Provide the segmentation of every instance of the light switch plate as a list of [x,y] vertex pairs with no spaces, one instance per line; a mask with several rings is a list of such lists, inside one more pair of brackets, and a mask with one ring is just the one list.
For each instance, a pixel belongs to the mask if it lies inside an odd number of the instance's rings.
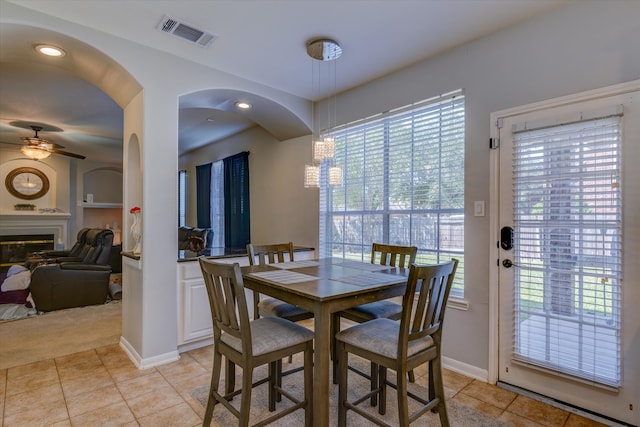
[[478,217],[482,217],[485,216],[485,202],[483,201],[474,201],[474,216]]

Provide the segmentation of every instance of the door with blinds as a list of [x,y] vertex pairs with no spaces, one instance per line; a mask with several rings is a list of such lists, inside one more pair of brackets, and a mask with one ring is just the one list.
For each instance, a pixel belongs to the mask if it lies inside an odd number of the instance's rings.
[[499,214],[497,267],[499,311],[498,380],[610,418],[638,425],[640,409],[640,337],[640,199],[640,85],[636,84],[567,98],[507,112],[495,121],[500,143],[497,153]]

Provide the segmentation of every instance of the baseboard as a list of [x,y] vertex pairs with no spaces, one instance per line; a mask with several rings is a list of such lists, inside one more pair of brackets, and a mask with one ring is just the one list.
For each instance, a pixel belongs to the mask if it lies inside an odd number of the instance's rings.
[[183,344],[178,346],[178,352],[180,353],[187,352],[193,350],[213,344],[213,337],[209,337],[209,338],[202,339],[197,341]]
[[443,356],[442,359],[442,363],[443,367],[450,370],[466,376],[472,378],[479,380],[479,381],[488,382],[488,370],[479,368],[475,366],[467,364],[463,362]]
[[143,370],[173,362],[180,359],[180,355],[178,351],[173,351],[149,358],[142,358],[132,345],[122,336],[120,338],[120,346],[137,368]]

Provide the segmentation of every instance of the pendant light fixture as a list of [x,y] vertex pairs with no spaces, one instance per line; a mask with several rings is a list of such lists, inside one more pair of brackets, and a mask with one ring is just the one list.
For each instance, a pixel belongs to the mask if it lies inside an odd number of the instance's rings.
[[[320,136],[320,123],[316,119],[314,110],[312,110],[312,163],[305,165],[304,184],[305,188],[319,187],[322,176],[326,175],[329,185],[342,185],[342,168],[333,165],[335,154],[335,142],[331,135]],[[343,50],[335,40],[324,39],[315,39],[307,43],[307,53],[312,60],[312,81],[314,91],[321,86],[322,71],[326,71],[326,76],[332,92],[327,99],[328,110],[327,115],[327,129],[331,128],[335,123],[330,122],[335,118],[335,93],[336,89],[335,70],[335,60],[341,56]],[[316,73],[316,66],[319,71]]]

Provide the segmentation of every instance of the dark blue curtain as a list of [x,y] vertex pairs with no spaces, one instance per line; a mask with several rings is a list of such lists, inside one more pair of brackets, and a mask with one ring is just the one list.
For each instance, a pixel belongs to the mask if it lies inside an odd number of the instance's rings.
[[224,159],[224,170],[225,228],[225,248],[244,249],[250,241],[250,211],[249,188],[249,169],[248,160],[249,152],[243,152]]
[[196,173],[197,219],[197,227],[202,228],[211,228],[211,175],[212,163],[208,163],[200,166],[196,166]]

